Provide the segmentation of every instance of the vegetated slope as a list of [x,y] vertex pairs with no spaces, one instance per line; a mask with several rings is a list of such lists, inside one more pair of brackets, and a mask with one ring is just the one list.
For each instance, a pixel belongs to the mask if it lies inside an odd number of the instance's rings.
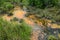
[[[40,31],[41,30],[41,28],[39,28],[39,26],[35,24],[33,20],[29,19],[29,18],[25,17],[26,12],[18,8],[17,8],[18,10],[16,10],[13,12],[14,15],[13,16],[7,16],[7,15],[3,16],[3,19],[6,19],[7,21],[9,21],[15,17],[19,19],[23,19],[28,25],[32,26],[33,30],[32,30],[33,32],[32,32],[32,37],[31,40],[38,40],[39,33],[43,31]],[[36,38],[36,39],[33,38]],[[38,33],[37,33],[38,32]],[[34,35],[35,34],[35,35]],[[33,35],[34,35],[34,36]]]
[[[58,26],[56,27],[55,26],[52,26],[53,24],[50,24],[51,22],[49,23],[49,21],[47,19],[42,19],[41,20],[38,17],[35,17],[35,15],[32,16],[31,14],[30,17],[27,17],[25,15],[27,12],[20,9],[19,7],[18,8],[16,8],[16,10],[13,12],[14,15],[13,16],[7,16],[7,15],[3,16],[3,20],[4,18],[9,21],[15,17],[19,19],[23,19],[27,24],[31,25],[32,27],[34,29],[32,30],[33,32],[32,33],[33,34],[31,40],[38,40],[38,37],[39,37],[39,39],[41,39],[39,36],[41,32],[41,35],[44,35],[44,36],[42,36],[42,40],[44,38],[46,39],[45,36],[44,32],[40,30],[43,30],[42,28],[44,27],[45,28],[47,24],[48,26],[51,26],[52,28],[55,27],[55,28],[59,28]],[[36,39],[34,39],[35,37]],[[39,27],[41,27],[39,28]],[[37,33],[37,32],[39,32]],[[33,13],[32,13],[33,14]],[[39,26],[38,26],[39,25]],[[45,30],[45,29],[44,29]],[[42,33],[43,32],[43,33]]]
[[[17,20],[20,21],[20,18],[24,19],[27,24],[31,25],[32,27],[37,28],[37,26],[36,27],[34,25],[36,21],[36,24],[38,24],[40,28],[41,27],[41,25],[45,28],[48,28],[46,27],[47,25],[52,27],[51,24],[47,22],[45,19],[42,18],[46,18],[50,20],[52,19],[53,23],[57,23],[60,24],[59,22],[60,22],[60,15],[59,14],[60,12],[58,12],[57,14],[56,13],[57,11],[55,9],[51,11],[51,10],[46,10],[47,8],[49,9],[49,8],[51,8],[51,7],[56,7],[56,8],[59,8],[60,6],[59,4],[60,4],[60,1],[59,0],[47,0],[45,1],[45,0],[28,0],[26,1],[26,0],[1,0],[0,4],[1,6],[0,6],[0,12],[1,14],[6,13],[12,15],[10,11],[11,9],[14,8],[16,5],[19,5],[20,6],[21,5],[22,6],[22,9],[25,6],[26,7],[30,6],[34,8],[35,7],[35,8],[41,8],[41,9],[45,9],[42,12],[40,11],[41,13],[38,12],[38,13],[36,13],[38,15],[36,16],[39,19],[35,19],[32,21],[27,18],[24,17],[25,14],[20,10],[20,7],[19,10],[14,12],[15,13],[13,16],[8,16],[6,15],[3,17],[3,19],[7,19],[7,21],[14,21],[14,20]],[[59,27],[56,27],[55,26],[53,28],[59,28],[60,26]],[[39,18],[37,16],[41,17],[42,19]],[[21,16],[21,14],[23,14],[23,16]],[[35,13],[36,11],[34,11]],[[11,18],[12,20],[10,20]],[[32,9],[32,8],[29,8]],[[18,13],[18,14],[15,14]],[[36,30],[36,29],[33,29]],[[50,11],[48,12],[48,11]],[[17,15],[19,15],[17,16]],[[17,19],[17,18],[19,18]],[[40,25],[40,24],[42,24]],[[51,29],[49,28],[51,30]],[[21,4],[22,4],[22,5]],[[46,8],[46,9],[45,8]],[[32,10],[33,11],[33,10]],[[45,10],[46,10],[46,11]],[[54,10],[55,10],[55,11]],[[21,11],[21,12],[20,11]],[[16,13],[15,13],[16,12]],[[55,13],[55,14],[54,13]],[[20,14],[20,15],[19,14]],[[24,17],[24,18],[23,17]],[[48,24],[49,24],[49,25]],[[53,33],[52,33],[53,34]],[[39,37],[40,38],[40,37]],[[53,37],[54,38],[54,37]],[[54,40],[55,40],[55,39]]]

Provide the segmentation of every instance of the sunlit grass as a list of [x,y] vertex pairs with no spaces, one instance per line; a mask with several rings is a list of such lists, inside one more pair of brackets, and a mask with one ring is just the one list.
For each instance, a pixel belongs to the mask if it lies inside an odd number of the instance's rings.
[[7,22],[7,21],[0,18],[0,40],[30,40],[31,32],[31,28],[24,22],[23,22],[20,24],[15,23],[11,22]]

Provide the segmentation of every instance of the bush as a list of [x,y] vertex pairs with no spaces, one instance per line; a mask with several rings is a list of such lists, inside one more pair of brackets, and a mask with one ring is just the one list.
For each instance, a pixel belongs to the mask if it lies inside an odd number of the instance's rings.
[[55,36],[51,35],[48,37],[48,40],[57,40],[57,38]]
[[18,21],[18,18],[14,17],[14,18],[9,21]]
[[[10,3],[10,2],[3,2],[2,5],[0,6],[0,9],[2,14],[4,13],[9,13],[10,10],[13,9],[14,6],[13,6],[13,4]],[[2,12],[4,12],[2,13]]]
[[10,10],[14,7],[13,4],[12,4],[9,2],[4,2],[3,5],[3,7],[7,9],[8,10]]
[[0,40],[30,40],[31,32],[31,28],[24,22],[20,24],[13,22],[8,22],[0,18]]

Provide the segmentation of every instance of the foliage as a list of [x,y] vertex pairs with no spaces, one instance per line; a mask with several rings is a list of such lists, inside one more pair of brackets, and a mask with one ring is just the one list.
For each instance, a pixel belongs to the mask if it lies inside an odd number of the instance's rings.
[[3,13],[9,13],[9,12],[14,6],[9,2],[3,2],[0,7],[1,13],[0,11],[1,15]]
[[57,38],[55,36],[51,35],[48,37],[48,40],[57,40]]
[[18,18],[14,17],[14,18],[9,21],[18,21]]
[[28,6],[29,4],[29,0],[25,1],[27,0],[22,0],[22,2],[24,6]]
[[27,16],[31,14],[31,13],[40,19],[46,18],[44,19],[52,20],[52,22],[60,22],[60,11],[59,13],[60,9],[56,8],[57,7],[52,7],[52,8],[40,9],[36,9],[33,11],[27,14]]
[[60,1],[58,0],[26,0],[28,1],[24,0],[0,0],[0,4],[1,6],[0,7],[4,7],[10,10],[11,7],[12,9],[13,5],[17,5],[16,4],[18,5],[23,4],[23,6],[33,6],[39,8],[43,8],[55,6],[60,6],[59,3],[60,5]]
[[31,32],[31,28],[24,22],[20,24],[13,22],[8,22],[0,18],[0,40],[30,40]]

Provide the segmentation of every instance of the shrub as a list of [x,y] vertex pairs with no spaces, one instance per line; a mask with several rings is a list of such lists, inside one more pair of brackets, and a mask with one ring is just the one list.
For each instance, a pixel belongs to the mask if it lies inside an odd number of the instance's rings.
[[[13,6],[13,4],[10,3],[10,2],[3,2],[2,5],[0,6],[0,9],[2,14],[4,13],[9,13],[10,10],[13,9],[14,6]],[[2,12],[4,12],[2,13]]]
[[3,7],[7,9],[8,10],[12,9],[13,8],[13,4],[12,4],[9,2],[4,2],[3,5]]
[[10,20],[12,21],[18,21],[18,18],[14,17],[14,18]]
[[31,32],[31,28],[24,22],[20,24],[13,22],[8,22],[0,18],[0,40],[30,40]]
[[48,37],[48,40],[57,40],[57,38],[55,36],[51,35]]

